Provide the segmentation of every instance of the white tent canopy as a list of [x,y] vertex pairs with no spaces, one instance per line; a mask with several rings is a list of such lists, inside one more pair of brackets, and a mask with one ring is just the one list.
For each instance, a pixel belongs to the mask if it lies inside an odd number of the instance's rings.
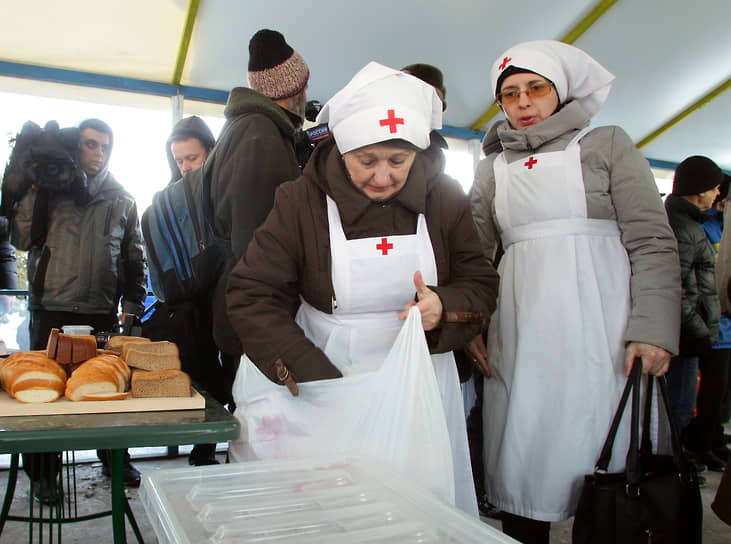
[[[0,25],[0,77],[0,91],[62,95],[73,98],[144,105],[153,108],[170,108],[169,96],[184,94],[187,112],[219,112],[230,88],[246,84],[249,39],[260,27],[278,29],[309,64],[312,73],[307,97],[324,102],[346,83],[355,72],[372,59],[396,68],[419,61],[441,67],[447,88],[445,124],[454,136],[479,139],[479,131],[500,117],[483,117],[492,104],[488,73],[492,61],[511,44],[534,39],[567,39],[590,53],[618,77],[608,100],[594,123],[622,125],[653,164],[674,164],[691,154],[707,155],[731,172],[731,48],[727,34],[731,8],[729,0],[585,0],[501,2],[482,0],[420,0],[354,2],[345,0],[313,0],[309,2],[230,0],[153,0],[97,1],[6,0]],[[41,85],[37,82],[57,82],[65,85]]]

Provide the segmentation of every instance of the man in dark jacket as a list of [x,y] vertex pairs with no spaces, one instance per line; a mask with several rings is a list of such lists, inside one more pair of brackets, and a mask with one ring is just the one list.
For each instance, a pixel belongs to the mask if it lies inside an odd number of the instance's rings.
[[721,170],[710,158],[699,156],[692,156],[680,163],[675,172],[672,194],[667,197],[665,204],[670,224],[677,239],[681,267],[682,289],[682,315],[679,355],[672,358],[667,378],[671,403],[675,418],[681,432],[690,423],[695,408],[699,357],[705,355],[718,340],[720,311],[714,272],[715,261],[713,249],[705,235],[702,225],[709,216],[708,211],[718,194],[723,175]]
[[[134,199],[114,178],[107,168],[113,145],[113,134],[110,126],[98,119],[88,119],[79,124],[80,140],[76,159],[85,176],[85,183],[68,192],[47,190],[34,184],[20,200],[12,225],[11,240],[18,249],[29,251],[28,261],[30,327],[30,346],[32,350],[45,349],[51,329],[71,325],[89,325],[96,331],[119,332],[118,312],[121,298],[123,324],[128,315],[141,315],[146,291],[146,273],[139,220]],[[40,462],[39,455],[24,455],[24,467],[34,478],[34,494],[46,502],[54,502],[58,499],[56,478],[60,469],[58,454],[44,454],[44,462]],[[139,486],[140,476],[125,454],[124,480],[128,485]],[[104,450],[99,450],[105,474],[109,474],[108,460]],[[43,231],[38,230],[39,221],[44,224]]]
[[231,242],[231,255],[216,288],[213,304],[213,327],[215,340],[220,349],[230,355],[229,359],[236,364],[243,349],[228,320],[224,295],[229,273],[237,261],[243,256],[256,229],[268,215],[273,205],[275,188],[283,182],[297,178],[301,174],[295,152],[295,132],[303,122],[306,103],[306,88],[309,77],[309,69],[303,58],[289,46],[279,32],[265,29],[257,32],[250,40],[249,51],[248,77],[250,88],[237,87],[232,90],[224,111],[226,122],[213,153],[209,156],[205,167],[211,171],[211,187],[216,233]]
[[191,116],[177,121],[166,143],[166,152],[171,171],[171,183],[177,181],[188,172],[202,165],[214,147],[216,142],[215,137],[206,123],[199,116]]
[[[219,359],[219,351],[212,337],[211,294],[173,305],[152,298],[153,306],[146,311],[142,321],[143,336],[156,340],[166,340],[174,342],[179,348],[182,370],[188,373],[196,384],[202,387],[223,405],[231,403],[231,384],[233,380],[233,371],[226,372]],[[187,173],[203,165],[215,145],[215,138],[209,127],[200,117],[193,116],[178,120],[166,142],[166,152],[171,171],[171,183],[177,182]],[[188,459],[190,465],[197,466],[219,464],[215,457],[216,443],[195,444]]]

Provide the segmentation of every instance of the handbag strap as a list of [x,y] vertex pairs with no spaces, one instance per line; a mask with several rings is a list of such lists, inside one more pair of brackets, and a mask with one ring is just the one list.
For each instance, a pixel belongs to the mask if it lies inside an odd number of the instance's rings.
[[640,449],[640,455],[644,456],[652,454],[652,443],[650,435],[651,423],[652,400],[654,380],[652,376],[648,376],[645,394],[644,410],[642,439]]
[[675,466],[684,474],[687,472],[689,463],[687,458],[683,451],[680,439],[680,434],[670,406],[670,402],[666,379],[664,376],[654,377],[658,384],[658,388],[662,397],[666,415],[671,431],[671,444]]
[[674,464],[681,474],[686,473],[688,462],[683,452],[677,427],[671,410],[666,380],[663,376],[656,377],[648,376],[648,384],[644,406],[642,448],[638,448],[640,399],[640,387],[642,371],[642,361],[638,356],[634,361],[632,369],[624,389],[616,412],[596,466],[595,471],[607,471],[610,460],[615,439],[630,393],[632,391],[632,411],[629,449],[627,455],[625,472],[628,484],[632,486],[638,484],[642,475],[641,466],[641,458],[652,454],[652,445],[650,437],[653,382],[657,381],[658,387],[671,432],[671,442]]
[[641,361],[638,366],[638,359],[635,359],[630,376],[627,381],[621,397],[606,439],[599,458],[596,464],[595,471],[607,471],[608,466],[611,459],[611,455],[615,439],[624,411],[630,393],[634,388],[634,383],[639,382],[639,378],[641,373]]

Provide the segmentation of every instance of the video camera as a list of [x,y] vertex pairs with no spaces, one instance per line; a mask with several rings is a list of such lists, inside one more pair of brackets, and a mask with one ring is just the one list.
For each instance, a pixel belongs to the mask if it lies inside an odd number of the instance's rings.
[[[321,141],[328,137],[330,133],[327,124],[320,124],[305,130],[299,130],[295,135],[295,151],[300,168],[304,168],[315,146]],[[311,100],[306,103],[305,114],[306,121],[316,122],[316,118],[319,112],[322,108],[322,104],[316,100]]]
[[71,193],[79,204],[88,203],[87,179],[78,162],[80,135],[79,129],[75,127],[60,129],[57,121],[48,121],[43,129],[31,120],[24,124],[20,133],[16,136],[12,153],[4,174],[2,192],[2,214],[7,215],[23,197],[32,186],[50,193]]

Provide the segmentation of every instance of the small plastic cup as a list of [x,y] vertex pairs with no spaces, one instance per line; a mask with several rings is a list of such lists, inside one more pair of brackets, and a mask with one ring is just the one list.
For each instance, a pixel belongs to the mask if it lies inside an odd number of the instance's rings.
[[86,325],[66,325],[62,327],[63,334],[74,335],[91,335],[93,327]]

